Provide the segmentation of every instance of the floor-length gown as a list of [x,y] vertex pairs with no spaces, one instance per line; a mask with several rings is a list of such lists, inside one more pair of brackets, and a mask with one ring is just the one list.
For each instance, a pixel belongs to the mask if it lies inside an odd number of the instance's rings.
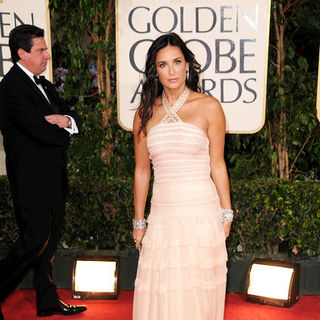
[[181,120],[177,113],[187,98],[190,91],[187,89],[171,108],[164,94],[161,101],[166,112],[161,122],[150,129],[147,136],[147,144],[154,171],[154,181],[150,215],[148,219],[148,226],[140,254],[134,293],[133,320],[223,320],[226,283],[226,263],[227,257],[224,233],[221,220],[221,210],[218,196],[215,185],[210,177],[209,139],[201,128]]

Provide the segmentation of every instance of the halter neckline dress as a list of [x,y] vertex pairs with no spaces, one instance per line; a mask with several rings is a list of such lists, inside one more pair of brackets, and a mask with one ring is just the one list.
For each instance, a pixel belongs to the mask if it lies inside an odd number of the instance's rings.
[[150,129],[147,136],[147,145],[154,172],[153,192],[147,230],[142,242],[135,285],[133,311],[133,320],[223,320],[224,310],[227,270],[226,265],[227,255],[225,243],[225,236],[221,220],[221,208],[216,188],[210,176],[209,139],[204,131],[195,125],[182,121],[177,113],[190,95],[187,88],[171,108],[164,93],[162,97],[162,103],[166,113],[161,122]]

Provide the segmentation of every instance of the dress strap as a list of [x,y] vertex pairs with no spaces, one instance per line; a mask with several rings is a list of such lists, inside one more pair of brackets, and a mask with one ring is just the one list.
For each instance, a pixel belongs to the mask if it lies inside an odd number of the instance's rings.
[[180,117],[179,117],[177,113],[179,110],[184,104],[188,98],[190,91],[187,86],[181,95],[177,100],[173,106],[172,105],[171,107],[163,90],[162,97],[162,104],[166,112],[166,113],[163,118],[162,117],[161,123],[180,122],[182,121]]

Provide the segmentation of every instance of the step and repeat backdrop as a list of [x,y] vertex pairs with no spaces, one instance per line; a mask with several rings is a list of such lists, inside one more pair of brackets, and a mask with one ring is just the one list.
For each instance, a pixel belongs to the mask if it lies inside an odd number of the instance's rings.
[[[22,24],[32,24],[45,29],[46,41],[49,49],[51,45],[50,34],[50,20],[48,6],[48,0],[34,0],[30,1],[20,0],[0,0],[0,81],[7,72],[8,72],[12,65],[8,43],[10,31],[15,27]],[[0,175],[5,173],[5,164],[4,160],[5,158],[2,141],[2,136],[0,133]],[[44,74],[48,79],[52,79],[52,64],[49,63],[47,70]]]

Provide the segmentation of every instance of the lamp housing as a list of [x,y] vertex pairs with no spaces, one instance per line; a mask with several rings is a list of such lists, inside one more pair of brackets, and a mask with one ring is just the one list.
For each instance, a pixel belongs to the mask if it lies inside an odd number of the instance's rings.
[[81,256],[74,258],[73,265],[72,288],[72,294],[74,299],[117,299],[119,292],[119,264],[120,262],[119,257],[97,256]]
[[298,263],[279,261],[281,260],[258,259],[254,259],[250,265],[247,276],[246,291],[246,298],[248,301],[271,305],[286,307],[289,307],[295,303],[299,298],[299,281],[300,267]]

